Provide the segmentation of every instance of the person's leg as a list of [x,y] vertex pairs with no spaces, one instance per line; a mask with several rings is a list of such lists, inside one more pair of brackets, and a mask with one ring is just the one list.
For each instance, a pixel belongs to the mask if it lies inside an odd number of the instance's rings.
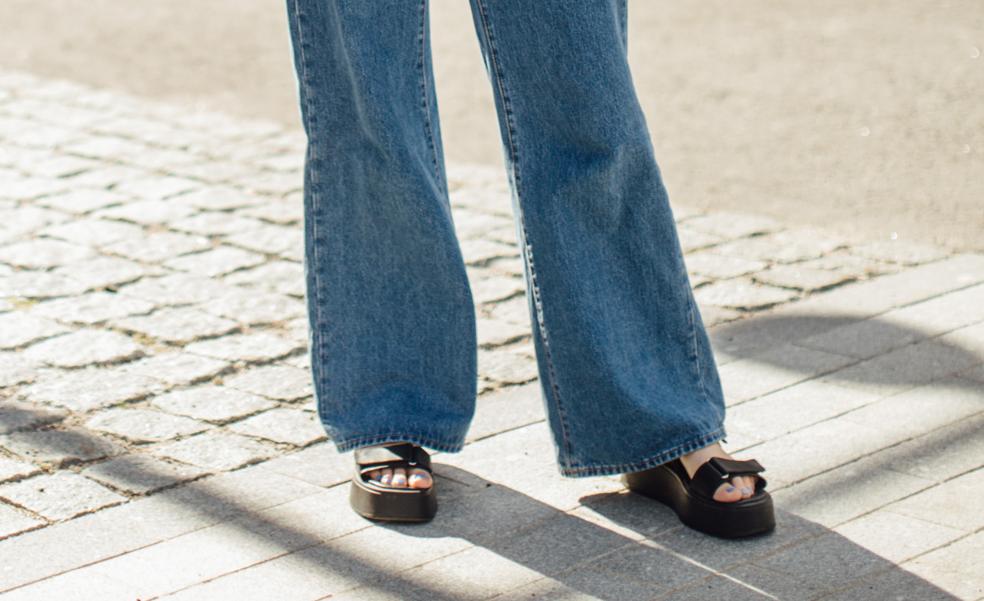
[[666,190],[655,159],[646,120],[637,99],[627,59],[626,1],[608,0],[518,2],[507,0],[471,0],[473,18],[495,99],[524,266],[541,386],[561,473],[570,477],[615,474],[649,468],[724,440],[725,404],[714,357],[691,287]]
[[473,300],[450,210],[431,67],[426,0],[286,0],[301,114],[308,141],[304,175],[305,270],[314,392],[321,421],[339,452],[403,440],[445,452],[459,452],[474,413],[477,388],[476,324]]

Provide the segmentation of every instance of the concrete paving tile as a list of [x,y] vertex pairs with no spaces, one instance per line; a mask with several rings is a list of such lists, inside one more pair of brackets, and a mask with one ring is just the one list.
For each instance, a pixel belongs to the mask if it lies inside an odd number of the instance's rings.
[[740,579],[715,575],[712,575],[700,581],[654,598],[653,601],[703,601],[711,599],[733,599],[739,601],[762,601],[776,598],[759,589]]
[[275,453],[275,448],[270,445],[242,435],[218,430],[213,430],[176,441],[154,445],[149,451],[153,454],[211,470],[220,471],[233,469],[272,457]]
[[787,344],[719,366],[719,371],[728,405],[737,404],[812,378],[820,374],[827,373],[854,362],[853,358]]
[[525,384],[500,388],[478,397],[475,415],[470,426],[466,441],[468,443],[502,432],[544,420],[545,416],[541,389],[539,379]]
[[886,353],[860,362],[820,377],[822,381],[836,383],[849,388],[868,391],[885,396],[903,391],[957,373],[979,362],[979,358],[957,346],[948,343],[940,337],[922,341],[895,349]]
[[97,574],[92,570],[78,570],[55,576],[27,586],[3,592],[4,600],[19,601],[36,601],[44,599],[57,599],[61,601],[91,601],[95,599],[107,600],[128,600],[139,599],[139,591],[135,588],[113,579]]
[[969,532],[979,529],[984,525],[984,512],[980,511],[980,500],[984,492],[984,467],[957,477],[885,506],[885,509],[891,511]]
[[880,570],[893,566],[890,562],[832,531],[807,539],[769,555],[729,570],[728,574],[743,582],[774,595],[783,600],[813,599],[825,593],[836,591]]
[[833,531],[895,564],[950,542],[965,535],[964,531],[952,528],[885,510],[878,510],[838,525]]
[[226,426],[230,431],[279,443],[283,443],[299,446],[305,446],[317,441],[327,439],[325,430],[317,416],[310,412],[289,408],[279,407],[233,423]]
[[[962,599],[977,600],[984,596],[984,576],[980,568],[980,560],[984,555],[984,532],[977,532],[926,554],[902,563],[899,567],[927,580],[945,591]],[[937,594],[934,598],[950,599]]]
[[44,474],[0,486],[0,497],[27,509],[50,520],[68,519],[80,514],[90,512],[111,505],[127,501],[128,498],[78,474],[67,472],[58,472],[51,474]]
[[877,399],[877,395],[871,393],[817,380],[807,380],[728,408],[726,418],[729,448],[738,449],[781,436],[790,432],[825,420],[860,407]]
[[980,322],[951,331],[937,338],[941,343],[950,345],[976,358],[976,361],[971,360],[971,365],[984,361],[984,322]]
[[872,460],[881,463],[887,469],[932,481],[940,482],[980,467],[984,456],[984,414],[977,414],[902,443],[882,450],[870,456]]
[[472,544],[463,538],[452,536],[434,536],[429,533],[422,535],[419,530],[409,525],[402,525],[395,527],[384,525],[372,525],[333,539],[323,544],[326,550],[364,565],[368,568],[391,573],[407,570],[471,548]]
[[[611,590],[606,595],[598,597],[569,587],[551,578],[543,578],[536,581],[509,591],[495,597],[496,601],[594,601],[609,600],[614,601],[621,598],[632,599],[634,597],[625,597],[624,592],[620,589],[613,598]],[[648,601],[652,597],[643,597]],[[619,598],[619,594],[624,595]]]
[[[454,599],[484,599],[494,595],[540,579],[542,575],[535,570],[481,547],[473,547],[464,551],[438,559],[402,573],[400,577],[412,585],[435,589]],[[480,571],[475,567],[481,566]]]
[[832,527],[890,503],[931,487],[934,481],[894,471],[881,455],[886,449],[814,476],[772,493],[775,504],[807,520],[828,527]]
[[312,484],[324,487],[328,487],[348,481],[352,475],[353,467],[351,453],[339,454],[330,440],[260,463],[257,467]]
[[335,592],[354,589],[364,584],[366,580],[384,580],[388,575],[384,573],[374,573],[362,563],[352,560],[325,546],[315,546],[292,552],[181,590],[160,598],[169,601],[214,601],[220,599],[235,599],[239,601],[315,601]]
[[509,488],[555,508],[565,511],[578,506],[580,497],[588,494],[619,490],[623,488],[616,477],[570,478],[561,476],[555,462],[555,456],[548,427],[544,422],[520,428],[466,445],[462,452],[442,455],[442,462],[473,474],[498,485]]
[[32,529],[46,524],[46,522],[20,509],[4,503],[0,503],[0,539]]
[[[895,599],[912,599],[922,601],[955,601],[952,592],[960,590],[961,580],[947,582],[947,578],[940,578],[938,573],[933,575],[933,580],[923,578],[902,568],[893,567],[868,577],[853,585],[823,598],[826,601],[856,601],[860,599]],[[955,598],[959,599],[979,599],[972,594]],[[984,593],[984,588],[977,587],[977,594]]]
[[134,494],[146,494],[171,485],[196,478],[207,473],[204,469],[188,465],[165,462],[147,455],[126,455],[98,463],[81,471],[82,475],[121,490]]
[[887,318],[888,312],[880,315],[845,325],[795,341],[796,345],[863,359],[870,358],[923,339],[928,335],[921,331]]
[[882,431],[897,442],[927,433],[984,412],[984,390],[965,379],[957,377],[946,377],[915,388],[874,401],[842,415],[837,418]]

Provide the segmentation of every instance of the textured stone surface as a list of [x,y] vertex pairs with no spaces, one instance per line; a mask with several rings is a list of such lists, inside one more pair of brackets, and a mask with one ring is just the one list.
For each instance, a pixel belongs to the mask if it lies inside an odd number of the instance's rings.
[[132,494],[145,494],[201,476],[207,472],[201,468],[184,464],[177,464],[146,455],[126,455],[101,462],[86,468],[81,472],[84,476]]
[[234,423],[227,427],[232,431],[276,442],[291,444],[297,446],[304,446],[326,438],[325,431],[317,417],[310,412],[295,409],[279,408],[270,410]]
[[71,263],[76,263],[93,256],[94,252],[87,247],[53,239],[37,239],[29,241],[19,242],[0,247],[0,262],[4,262],[14,266],[30,269],[43,269]]
[[88,420],[85,425],[92,430],[109,433],[136,442],[147,442],[168,440],[181,436],[193,434],[208,429],[209,425],[189,418],[143,409],[116,408],[102,412]]
[[[149,377],[127,372],[118,368],[91,368],[67,371],[46,371],[33,383],[20,389],[19,393],[22,398],[38,402],[50,403],[75,411],[85,411],[120,402],[144,397],[163,388],[161,381]],[[113,386],[107,386],[106,382],[112,382]]]
[[5,504],[0,504],[0,539],[12,535],[43,525],[44,521],[29,515],[25,512]]
[[245,436],[226,432],[211,431],[178,441],[166,443],[155,447],[150,451],[154,454],[211,470],[230,470],[271,457],[276,452],[273,447]]
[[149,377],[170,385],[188,384],[212,377],[220,373],[229,367],[229,362],[184,352],[177,351],[159,354],[127,363],[120,366],[121,371]]
[[116,493],[105,487],[80,475],[68,472],[59,472],[54,474],[39,475],[25,480],[0,486],[0,497],[10,501],[50,520],[66,519],[110,505],[126,501],[127,497]]
[[28,348],[24,354],[27,358],[59,367],[79,367],[89,365],[114,362],[132,358],[142,355],[144,351],[142,346],[123,334],[109,331],[90,329],[85,329],[66,334],[37,343]]
[[79,296],[45,301],[38,304],[32,310],[35,314],[63,322],[91,325],[111,319],[150,312],[156,306],[148,301],[110,292],[99,291]]
[[219,276],[243,268],[256,266],[264,262],[264,257],[260,254],[226,246],[222,246],[214,249],[179,257],[165,261],[164,265],[175,270],[191,272],[202,276],[211,277]]
[[0,434],[5,434],[14,431],[46,425],[59,421],[67,416],[68,412],[62,409],[47,407],[32,403],[9,400],[4,400],[0,407]]
[[221,386],[206,385],[203,386],[175,391],[152,398],[151,403],[163,410],[171,413],[214,422],[225,422],[258,412],[275,406],[274,402],[258,396]]
[[741,309],[760,309],[795,299],[798,295],[795,291],[754,283],[750,278],[742,277],[717,281],[695,289],[694,294],[696,301],[702,305],[707,305]]
[[200,305],[203,311],[251,325],[264,324],[284,321],[305,315],[305,304],[300,300],[276,293],[265,293],[247,290],[243,290],[233,294],[226,295]]
[[0,348],[9,349],[20,347],[35,341],[47,338],[70,331],[69,328],[46,318],[16,313],[0,314],[0,331],[4,332],[0,340]]
[[0,456],[0,482],[5,482],[11,480],[19,479],[33,475],[41,472],[40,468],[33,464],[26,461]]
[[119,329],[140,334],[166,342],[181,344],[204,338],[219,336],[238,329],[238,324],[232,320],[221,318],[191,307],[173,307],[160,309],[148,315],[128,317],[111,321],[111,325]]
[[307,397],[313,394],[311,373],[306,370],[284,365],[270,365],[254,368],[231,377],[225,378],[223,383],[228,387],[277,400],[291,401]]
[[185,347],[186,352],[222,359],[255,361],[279,358],[296,350],[299,346],[281,337],[264,332],[254,332],[256,333],[231,335],[216,339],[192,343]]
[[0,445],[17,455],[33,461],[59,467],[79,462],[99,459],[122,451],[121,447],[90,431],[78,428],[67,428],[14,432],[0,437]]

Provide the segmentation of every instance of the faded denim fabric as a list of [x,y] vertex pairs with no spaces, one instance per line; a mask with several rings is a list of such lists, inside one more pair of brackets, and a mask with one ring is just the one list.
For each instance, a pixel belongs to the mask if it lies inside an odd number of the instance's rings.
[[[474,23],[495,101],[520,247],[542,395],[561,474],[568,476],[607,475],[649,468],[724,438],[725,405],[715,359],[692,291],[672,213],[627,61],[626,0],[470,0]],[[339,452],[392,441],[409,441],[444,452],[460,452],[475,409],[477,386],[476,314],[451,211],[431,62],[427,0],[286,0],[302,121],[308,139],[304,178],[305,270],[313,384],[320,419]]]

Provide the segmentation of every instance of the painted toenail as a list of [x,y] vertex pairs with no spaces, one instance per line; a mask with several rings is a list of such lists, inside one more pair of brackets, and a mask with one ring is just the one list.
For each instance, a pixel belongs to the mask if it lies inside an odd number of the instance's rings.
[[751,488],[746,486],[741,488],[742,492],[746,493],[750,493],[751,492]]
[[724,489],[728,492],[731,492],[735,490],[735,488],[733,485],[729,485]]

